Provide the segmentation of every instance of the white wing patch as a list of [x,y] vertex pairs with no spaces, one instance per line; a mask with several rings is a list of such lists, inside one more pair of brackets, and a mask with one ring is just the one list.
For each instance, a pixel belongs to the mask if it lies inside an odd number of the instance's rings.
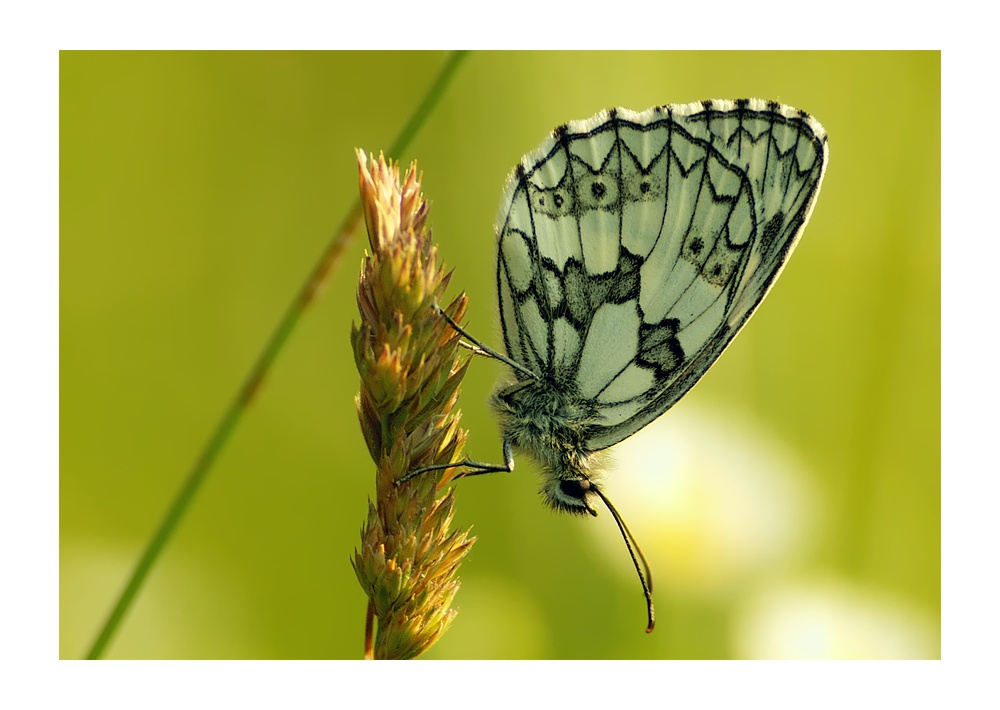
[[615,108],[559,128],[524,160],[508,181],[497,225],[499,244],[497,279],[504,340],[508,355],[594,414],[585,426],[588,450],[602,449],[633,433],[671,406],[703,375],[761,302],[795,246],[815,203],[827,160],[826,133],[815,119],[793,108],[753,99],[657,107],[641,113]]
[[604,303],[597,310],[591,322],[580,359],[577,377],[580,395],[587,399],[593,399],[632,362],[638,349],[639,316],[634,301],[623,304]]
[[597,397],[598,402],[609,404],[622,402],[640,397],[655,385],[655,371],[639,366],[634,362],[630,362],[627,367],[604,388]]

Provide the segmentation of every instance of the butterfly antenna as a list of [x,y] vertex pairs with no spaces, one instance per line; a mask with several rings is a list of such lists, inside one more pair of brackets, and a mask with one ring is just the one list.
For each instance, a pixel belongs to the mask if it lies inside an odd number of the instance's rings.
[[645,632],[649,633],[653,630],[655,623],[655,616],[652,595],[652,576],[647,562],[638,545],[619,514],[610,501],[598,487],[592,485],[591,489],[599,496],[609,510],[620,530],[643,588],[647,604],[648,624]]

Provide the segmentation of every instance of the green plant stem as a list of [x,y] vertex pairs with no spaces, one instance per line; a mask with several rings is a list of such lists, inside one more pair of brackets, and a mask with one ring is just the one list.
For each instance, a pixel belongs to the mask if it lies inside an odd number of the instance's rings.
[[[236,396],[229,405],[163,519],[138,560],[129,579],[86,656],[88,660],[100,658],[138,594],[147,576],[196,495],[211,468],[248,406],[259,390],[262,381],[306,308],[313,299],[355,232],[362,215],[360,199],[344,220],[286,311],[249,372]],[[390,148],[389,155],[401,155],[439,101],[451,79],[468,52],[461,51],[451,53],[425,96]]]

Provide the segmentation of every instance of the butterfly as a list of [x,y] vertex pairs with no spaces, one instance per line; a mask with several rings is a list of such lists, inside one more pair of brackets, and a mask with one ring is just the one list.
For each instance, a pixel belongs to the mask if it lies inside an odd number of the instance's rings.
[[490,397],[503,437],[504,465],[491,465],[464,459],[465,475],[514,470],[514,453],[524,453],[541,464],[543,501],[556,510],[594,515],[600,499],[615,518],[647,596],[648,632],[655,626],[650,571],[635,541],[599,484],[600,452],[636,432],[675,404],[709,369],[765,297],[793,251],[814,208],[828,159],[827,136],[820,123],[801,110],[755,98],[658,106],[639,113],[618,107],[557,127],[508,177],[495,227],[498,241],[496,280],[505,354],[490,349],[448,318],[474,351],[506,362],[512,374]]

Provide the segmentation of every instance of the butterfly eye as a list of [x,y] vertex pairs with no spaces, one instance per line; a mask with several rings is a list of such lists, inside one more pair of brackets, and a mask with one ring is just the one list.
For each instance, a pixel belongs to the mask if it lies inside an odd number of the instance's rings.
[[560,491],[568,497],[580,500],[584,500],[587,492],[591,489],[590,481],[586,479],[564,479],[559,482]]

